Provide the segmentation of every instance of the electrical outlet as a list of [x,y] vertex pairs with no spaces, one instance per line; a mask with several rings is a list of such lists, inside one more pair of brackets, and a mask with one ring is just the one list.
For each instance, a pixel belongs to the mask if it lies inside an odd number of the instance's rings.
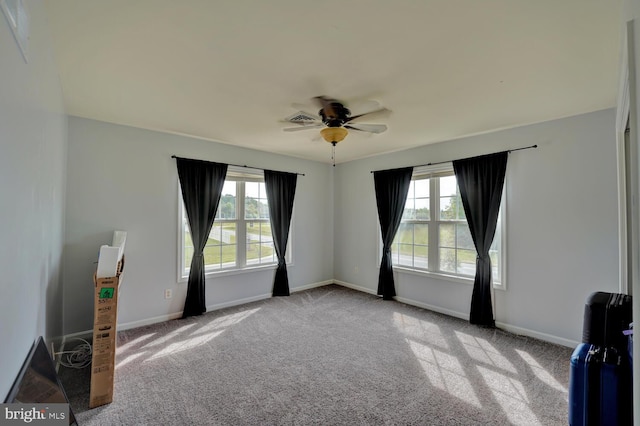
[[360,267],[356,266],[354,267],[354,271],[356,274],[359,273],[359,268]]
[[171,299],[172,297],[172,290],[170,289],[166,289],[164,293],[165,300],[166,299]]

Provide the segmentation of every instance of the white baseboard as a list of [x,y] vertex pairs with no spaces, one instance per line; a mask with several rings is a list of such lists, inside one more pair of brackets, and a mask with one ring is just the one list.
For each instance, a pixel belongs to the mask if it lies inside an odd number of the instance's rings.
[[332,282],[338,285],[362,292],[367,293],[374,295],[377,295],[377,291],[366,287],[359,286],[354,284],[338,280],[333,280]]
[[[514,334],[531,337],[548,342],[568,347],[573,348],[579,344],[579,342],[569,339],[516,326],[500,322],[496,322],[497,327]],[[394,299],[399,302],[433,311],[468,321],[469,319],[469,314],[455,311],[414,300],[397,296]],[[338,280],[334,280],[334,283],[345,287],[371,294],[376,294],[376,292],[368,288]]]
[[297,287],[289,289],[291,293],[308,290],[314,288],[320,287],[328,285],[335,283],[334,279],[328,280]]
[[541,340],[567,347],[575,348],[580,342],[552,335],[545,333],[539,332],[516,326],[500,322],[496,322],[496,326],[499,328],[514,334],[531,337]]
[[[211,312],[230,307],[236,306],[267,299],[271,297],[271,294],[262,294],[246,298],[233,300],[233,301],[224,302],[212,305],[207,305],[207,312]],[[181,312],[179,315],[181,316]]]
[[396,296],[395,299],[399,302],[433,311],[439,313],[454,317],[468,321],[469,319],[469,314],[459,312],[444,308],[405,298]]

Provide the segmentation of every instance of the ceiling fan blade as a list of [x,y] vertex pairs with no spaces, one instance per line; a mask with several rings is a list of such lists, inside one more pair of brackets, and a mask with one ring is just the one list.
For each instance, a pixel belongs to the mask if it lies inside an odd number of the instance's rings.
[[387,130],[387,126],[383,124],[363,124],[353,123],[344,126],[345,128],[373,133],[381,133]]
[[334,109],[333,104],[341,104],[341,102],[335,99],[322,95],[312,98],[321,108],[323,110],[326,117],[336,117],[337,113]]
[[320,123],[318,124],[304,124],[297,127],[295,127],[283,128],[283,131],[288,132],[293,132],[303,130],[315,129],[319,128],[324,127],[324,124]]
[[316,102],[319,107],[323,108],[333,103],[338,102],[340,102],[337,100],[324,95],[319,95],[321,96],[316,96],[311,99]]
[[368,118],[377,117],[385,115],[387,115],[392,111],[388,109],[383,107],[381,108],[364,113],[352,116],[347,119],[346,122],[351,122],[358,119],[366,116]]

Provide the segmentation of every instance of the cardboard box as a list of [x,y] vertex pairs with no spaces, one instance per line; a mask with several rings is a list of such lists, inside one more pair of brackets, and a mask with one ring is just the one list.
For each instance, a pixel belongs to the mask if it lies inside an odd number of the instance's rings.
[[117,277],[98,278],[94,275],[95,290],[94,301],[94,320],[90,394],[89,408],[93,408],[113,402],[115,370],[115,353],[117,337],[117,316],[120,275],[124,261],[119,263]]

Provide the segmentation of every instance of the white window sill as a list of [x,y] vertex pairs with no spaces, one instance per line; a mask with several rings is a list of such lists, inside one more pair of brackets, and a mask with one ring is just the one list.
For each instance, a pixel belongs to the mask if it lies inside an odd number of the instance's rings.
[[[444,273],[421,270],[412,269],[401,266],[393,266],[393,270],[402,273],[424,277],[425,276],[436,279],[453,282],[461,284],[469,285],[473,285],[474,281],[474,277],[466,277],[446,274]],[[502,283],[497,283],[493,282],[493,288],[497,290],[501,290],[506,291],[506,286]]]
[[[205,271],[205,280],[209,279],[242,274],[265,271],[268,270],[275,270],[277,267],[277,262],[272,264],[251,266],[240,269],[227,269],[211,271]],[[182,276],[178,281],[178,283],[188,283],[188,274]],[[293,263],[287,263],[287,268],[293,267]]]

